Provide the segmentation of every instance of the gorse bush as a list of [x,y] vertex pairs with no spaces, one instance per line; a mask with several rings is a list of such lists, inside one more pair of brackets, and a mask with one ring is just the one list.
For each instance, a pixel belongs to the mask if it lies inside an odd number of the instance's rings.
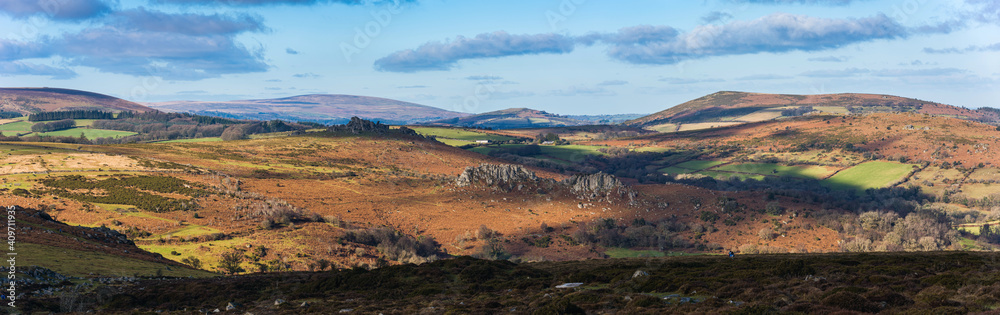
[[374,228],[347,230],[343,238],[347,241],[376,247],[387,259],[407,263],[422,263],[437,260],[439,252],[439,244],[431,237],[427,235],[423,235],[419,239],[400,232],[388,227],[378,227]]

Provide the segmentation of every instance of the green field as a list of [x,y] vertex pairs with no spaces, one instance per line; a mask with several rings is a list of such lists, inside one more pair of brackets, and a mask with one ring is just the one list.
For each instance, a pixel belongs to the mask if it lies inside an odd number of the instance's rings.
[[89,139],[109,137],[116,138],[137,134],[134,132],[110,130],[82,128],[73,128],[69,129],[50,132],[32,134],[32,135],[47,136],[79,137],[82,134]]
[[29,243],[18,243],[17,250],[19,261],[18,267],[23,266],[35,265],[45,267],[63,275],[81,277],[92,277],[96,275],[107,276],[154,276],[159,273],[164,276],[185,277],[211,277],[217,274],[198,270],[112,255]]
[[447,145],[456,147],[466,145],[472,144],[475,142],[464,140],[460,140],[444,138],[437,138],[437,142],[438,141]]
[[516,140],[517,138],[506,136],[485,133],[453,128],[433,127],[413,127],[412,129],[422,135],[429,136],[434,136],[441,138],[469,141],[483,140],[498,141],[503,141]]
[[[598,151],[605,146],[571,145],[560,145],[556,146],[550,145],[541,145],[539,148],[541,153],[533,157],[558,159],[564,161],[574,161],[582,158],[587,155],[605,155],[605,153]],[[470,148],[469,150],[477,153],[486,154],[496,150],[504,149],[519,148],[527,145],[521,144],[504,144],[502,145],[495,145]]]
[[987,224],[991,226],[991,230],[995,230],[996,226],[1000,225],[1000,221],[992,221],[983,223],[979,224],[975,224],[974,226],[958,226],[954,228],[957,230],[964,231],[974,235],[980,235],[980,230],[982,225]]
[[770,163],[748,163],[744,164],[731,164],[718,167],[712,170],[746,173],[765,175],[794,177],[808,179],[823,179],[831,174],[836,170],[827,167],[811,165],[793,166],[786,166]]
[[881,161],[873,161],[860,164],[851,168],[842,171],[823,181],[824,184],[834,190],[854,190],[860,192],[870,188],[882,188],[902,179],[912,170],[915,165]]
[[23,121],[14,122],[0,125],[0,132],[17,132],[22,133],[31,131],[32,122]]
[[707,169],[725,163],[725,161],[716,161],[694,160],[683,162],[672,166],[659,169],[660,173],[673,174],[684,174],[691,173]]
[[706,169],[725,163],[724,161],[714,161],[694,160],[690,160],[673,166],[677,167],[695,170],[697,171]]
[[712,177],[718,180],[727,180],[733,177],[736,177],[742,180],[753,179],[758,180],[762,180],[766,177],[763,175],[723,172],[707,170],[698,172],[696,173]]
[[162,141],[156,143],[182,143],[205,142],[212,142],[221,141],[223,140],[219,137],[208,137],[204,138],[182,139],[181,139]]

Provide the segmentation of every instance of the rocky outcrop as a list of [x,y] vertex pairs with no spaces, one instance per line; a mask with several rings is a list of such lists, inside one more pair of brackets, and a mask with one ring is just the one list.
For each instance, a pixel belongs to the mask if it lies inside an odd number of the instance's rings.
[[129,240],[126,235],[106,227],[82,227],[81,228],[86,236],[91,239],[106,243],[122,244],[127,245],[135,245],[133,241]]
[[627,198],[633,204],[636,193],[624,184],[614,176],[606,173],[596,173],[598,174],[578,175],[572,177],[564,180],[560,183],[569,187],[572,193],[580,197],[591,199],[605,199],[610,200],[615,197]]
[[328,127],[326,131],[333,132],[343,132],[357,135],[361,134],[372,135],[385,135],[390,134],[401,135],[405,135],[423,138],[413,130],[404,126],[396,129],[391,129],[389,125],[382,124],[381,122],[375,122],[357,117],[352,117],[348,123],[344,125],[336,125]]
[[344,125],[336,125],[329,128],[332,131],[343,131],[355,134],[383,134],[388,133],[390,129],[388,125],[381,124],[380,122],[374,122],[356,117],[352,117],[348,123]]
[[518,190],[524,189],[525,185],[537,185],[540,179],[532,172],[519,165],[505,165],[483,164],[475,167],[468,167],[460,174],[456,180],[456,186],[463,187],[473,185],[493,188],[505,191]]
[[565,179],[562,183],[570,187],[571,191],[578,194],[600,194],[609,192],[621,188],[625,187],[617,178],[612,175],[601,172],[601,173],[585,175],[575,175],[571,178]]
[[519,191],[530,189],[543,194],[554,189],[561,190],[565,189],[571,194],[583,199],[612,201],[616,200],[627,199],[630,204],[634,203],[636,192],[625,185],[613,175],[602,173],[583,175],[577,175],[559,182],[549,179],[536,177],[535,173],[519,165],[506,165],[483,164],[475,167],[468,167],[457,177],[455,184],[460,187],[473,186],[490,188],[506,192],[517,190]]

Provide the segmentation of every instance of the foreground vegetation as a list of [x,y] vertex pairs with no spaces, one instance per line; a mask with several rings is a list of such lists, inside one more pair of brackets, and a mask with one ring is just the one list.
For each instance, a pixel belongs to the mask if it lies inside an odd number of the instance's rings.
[[[142,311],[183,313],[201,309],[209,311],[232,304],[237,312],[292,314],[337,312],[384,313],[454,312],[461,313],[513,312],[517,313],[562,314],[601,312],[619,312],[635,314],[684,313],[696,312],[745,314],[782,313],[882,312],[891,313],[963,313],[989,311],[1000,305],[999,265],[995,254],[983,253],[937,253],[739,255],[734,258],[722,256],[693,256],[596,260],[515,264],[510,262],[482,260],[465,257],[442,260],[422,265],[402,265],[371,270],[359,269],[336,271],[283,273],[207,279],[145,280],[126,285],[120,290],[91,290],[80,303],[67,309],[59,304],[59,296],[42,297],[31,300],[30,311],[81,311],[99,309],[112,313]],[[564,283],[581,283],[579,287],[565,289],[555,287]]]

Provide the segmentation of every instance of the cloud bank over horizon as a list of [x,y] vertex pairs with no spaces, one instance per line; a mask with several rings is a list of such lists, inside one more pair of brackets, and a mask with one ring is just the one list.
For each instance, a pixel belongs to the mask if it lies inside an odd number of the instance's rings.
[[623,28],[614,33],[585,35],[574,37],[552,33],[529,35],[511,35],[502,31],[480,34],[473,38],[459,36],[453,41],[426,43],[414,49],[398,51],[375,61],[375,68],[381,71],[400,72],[453,70],[461,60],[505,57],[538,54],[563,54],[572,52],[577,45],[591,45],[598,41],[608,47],[607,55],[613,59],[634,64],[668,65],[687,60],[717,56],[798,51],[817,51],[834,49],[853,44],[883,39],[890,40],[909,36],[908,30],[883,14],[862,19],[830,19],[780,13],[776,13],[752,21],[736,21],[723,25],[705,24],[685,33],[669,26],[643,25]]

